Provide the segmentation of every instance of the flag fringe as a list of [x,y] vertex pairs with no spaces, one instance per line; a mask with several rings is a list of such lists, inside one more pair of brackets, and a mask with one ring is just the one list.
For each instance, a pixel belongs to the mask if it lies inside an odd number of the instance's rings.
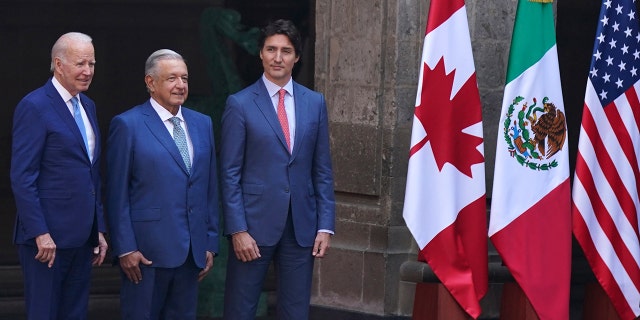
[[553,0],[529,0],[529,2],[544,3],[553,3]]

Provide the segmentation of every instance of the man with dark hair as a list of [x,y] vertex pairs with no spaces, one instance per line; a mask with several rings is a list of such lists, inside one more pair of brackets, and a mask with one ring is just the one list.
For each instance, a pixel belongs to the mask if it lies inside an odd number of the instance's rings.
[[260,51],[264,74],[257,82],[228,98],[222,121],[221,171],[225,233],[231,240],[227,272],[224,308],[224,320],[254,319],[263,284],[270,262],[274,261],[277,280],[277,311],[279,319],[308,319],[314,258],[321,258],[326,255],[335,226],[335,205],[330,152],[327,109],[323,95],[306,88],[292,80],[292,71],[302,52],[301,37],[293,24],[286,20],[278,20],[263,28],[259,41]]
[[96,61],[91,36],[76,32],[63,34],[53,45],[51,53],[51,70],[53,77],[42,87],[25,96],[16,107],[13,122],[11,164],[11,182],[17,209],[14,241],[18,246],[19,256],[25,281],[25,301],[28,319],[86,319],[87,313],[92,264],[99,265],[103,262],[107,249],[107,244],[103,235],[106,230],[103,215],[100,190],[99,161],[101,149],[95,103],[82,92],[87,91],[92,81]]
[[162,49],[151,54],[145,65],[145,83],[150,96],[149,100],[117,116],[111,121],[107,147],[107,215],[114,252],[122,271],[121,299],[122,319],[196,319],[198,283],[211,269],[215,254],[218,250],[218,193],[214,138],[211,118],[182,106],[188,95],[188,73],[186,64],[182,56],[172,50]]

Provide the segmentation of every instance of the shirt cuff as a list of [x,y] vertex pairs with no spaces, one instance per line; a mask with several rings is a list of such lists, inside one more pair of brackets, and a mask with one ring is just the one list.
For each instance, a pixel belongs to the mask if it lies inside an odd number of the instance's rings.
[[121,258],[130,254],[136,251],[131,251],[126,253],[125,253],[118,256],[118,258]]

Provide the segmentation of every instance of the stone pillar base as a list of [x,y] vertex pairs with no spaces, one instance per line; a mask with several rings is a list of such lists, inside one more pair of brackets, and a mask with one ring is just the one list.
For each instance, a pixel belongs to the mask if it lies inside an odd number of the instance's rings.
[[412,320],[465,320],[472,319],[460,306],[444,286],[440,283],[416,283],[416,288]]
[[500,313],[500,319],[510,319],[533,320],[539,320],[538,316],[520,286],[515,282],[506,282],[503,286]]

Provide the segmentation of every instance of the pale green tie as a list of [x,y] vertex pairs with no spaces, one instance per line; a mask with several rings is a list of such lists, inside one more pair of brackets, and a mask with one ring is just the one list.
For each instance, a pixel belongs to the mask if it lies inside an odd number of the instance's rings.
[[173,117],[169,119],[173,124],[174,128],[173,129],[173,137],[182,157],[187,169],[187,172],[190,173],[191,165],[186,136],[184,131],[180,124],[181,119],[177,117]]

